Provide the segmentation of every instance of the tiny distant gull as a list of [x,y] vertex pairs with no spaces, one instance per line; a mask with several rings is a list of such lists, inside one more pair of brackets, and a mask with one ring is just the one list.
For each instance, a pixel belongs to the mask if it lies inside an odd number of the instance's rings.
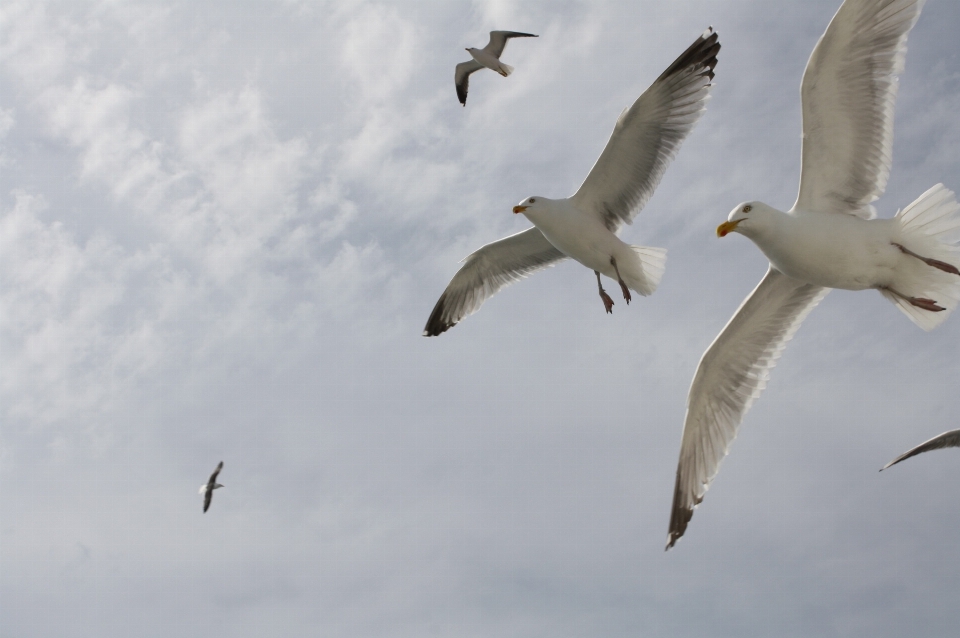
[[845,0],[812,52],[801,83],[803,127],[800,189],[795,205],[786,214],[758,201],[739,204],[716,230],[719,237],[735,231],[752,240],[770,260],[769,270],[701,358],[689,392],[668,537],[667,550],[681,537],[736,435],[744,415],[767,384],[769,373],[802,321],[832,287],[850,290],[877,289],[920,327],[928,331],[941,323],[960,300],[960,249],[953,243],[960,228],[960,209],[951,191],[938,183],[891,219],[876,219],[872,204],[884,191],[890,169],[897,76],[903,68],[908,33],[918,18],[924,0]]
[[554,200],[539,196],[527,198],[513,208],[514,213],[523,213],[535,226],[487,245],[470,254],[440,297],[425,326],[424,336],[438,336],[481,307],[484,301],[505,286],[569,257],[596,272],[600,297],[608,314],[614,303],[600,283],[600,273],[618,281],[627,304],[631,301],[630,288],[643,296],[653,293],[663,275],[666,249],[627,245],[616,236],[625,224],[629,224],[648,201],[678,149],[705,110],[720,46],[717,34],[709,27],[618,119],[608,143],[578,191],[570,198]]
[[488,44],[482,49],[478,49],[470,47],[466,48],[474,60],[457,64],[455,72],[455,82],[457,94],[460,102],[465,106],[467,95],[470,74],[483,68],[491,69],[504,77],[508,76],[514,71],[513,67],[501,62],[499,58],[503,52],[509,39],[521,37],[539,37],[538,35],[508,31],[491,31]]
[[902,461],[919,454],[929,451],[951,447],[960,447],[960,430],[952,430],[939,435],[915,447],[901,455],[883,467],[880,472]]
[[224,486],[216,482],[218,475],[224,466],[223,461],[221,461],[209,478],[208,482],[200,487],[199,494],[204,495],[204,501],[203,512],[206,513],[210,506],[212,498],[213,491]]

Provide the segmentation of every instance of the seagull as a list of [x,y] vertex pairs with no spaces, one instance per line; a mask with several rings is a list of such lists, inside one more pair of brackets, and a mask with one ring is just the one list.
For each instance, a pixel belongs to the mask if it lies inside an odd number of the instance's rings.
[[200,487],[199,494],[204,495],[204,503],[203,512],[206,513],[210,506],[212,498],[213,491],[224,486],[216,482],[217,477],[223,467],[223,461],[221,461],[209,478],[208,482]]
[[482,49],[478,49],[470,47],[466,48],[474,60],[461,63],[456,66],[455,77],[456,90],[460,103],[465,106],[467,95],[470,74],[483,68],[491,69],[504,77],[509,76],[515,68],[501,62],[499,58],[502,54],[509,39],[521,37],[540,37],[533,34],[508,31],[491,31],[488,44]]
[[907,35],[919,16],[924,0],[845,0],[812,52],[801,83],[803,124],[801,176],[798,199],[786,214],[758,201],[739,204],[716,230],[719,237],[735,231],[752,240],[771,262],[765,276],[703,355],[689,390],[667,545],[668,550],[683,534],[696,506],[701,502],[746,413],[766,385],[771,369],[807,314],[822,300],[831,287],[852,290],[877,289],[920,327],[928,331],[941,323],[960,300],[960,249],[952,241],[960,227],[960,208],[951,191],[938,183],[891,219],[876,219],[871,203],[884,192],[890,168],[897,76],[903,67]]
[[913,448],[895,459],[879,470],[882,471],[904,460],[919,454],[933,450],[951,447],[960,447],[960,430],[953,430],[941,434]]
[[631,289],[644,296],[653,293],[663,275],[666,249],[627,245],[616,236],[625,224],[629,224],[648,201],[681,144],[704,112],[720,45],[711,26],[634,102],[620,114],[608,143],[578,191],[566,200],[530,196],[512,209],[525,215],[535,226],[484,246],[468,256],[437,302],[425,326],[423,336],[438,336],[481,307],[484,301],[509,284],[570,257],[594,271],[605,310],[612,313],[613,301],[603,288],[600,273],[617,281],[627,303],[631,302]]

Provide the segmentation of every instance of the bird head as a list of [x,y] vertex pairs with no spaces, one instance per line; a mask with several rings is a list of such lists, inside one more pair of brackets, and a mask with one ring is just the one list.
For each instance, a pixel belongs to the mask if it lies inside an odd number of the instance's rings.
[[526,198],[526,199],[512,209],[515,214],[524,213],[529,217],[530,214],[535,214],[546,207],[546,205],[549,199],[537,196],[536,196]]
[[760,202],[743,202],[732,210],[728,217],[728,220],[717,227],[716,232],[718,237],[723,237],[732,232],[737,232],[748,235],[750,230],[759,229],[775,210]]

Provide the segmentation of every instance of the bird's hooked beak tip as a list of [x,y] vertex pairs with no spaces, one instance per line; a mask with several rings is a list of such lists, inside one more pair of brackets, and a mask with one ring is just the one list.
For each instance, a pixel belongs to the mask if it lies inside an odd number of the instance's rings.
[[734,231],[740,222],[739,220],[735,221],[727,221],[718,226],[716,230],[717,236],[721,238]]
[[514,214],[523,213],[528,207],[526,206],[516,205],[513,209]]

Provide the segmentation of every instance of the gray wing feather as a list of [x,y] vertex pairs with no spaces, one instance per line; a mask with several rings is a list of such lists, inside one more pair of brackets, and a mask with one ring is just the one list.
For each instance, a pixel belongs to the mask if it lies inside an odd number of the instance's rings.
[[931,439],[915,447],[896,458],[881,469],[881,471],[890,467],[904,460],[924,452],[951,447],[960,447],[960,429],[946,432]]
[[744,302],[702,357],[689,392],[668,537],[667,550],[682,536],[697,504],[701,502],[708,487],[734,439],[745,414],[766,386],[770,372],[805,317],[830,290],[801,282],[770,268],[764,278]]
[[218,465],[215,470],[210,477],[208,481],[208,486],[213,486],[216,482],[218,475],[223,468],[223,460]]
[[720,47],[718,36],[711,27],[665,70],[661,75],[635,102],[621,114],[606,146],[585,180],[572,198],[581,210],[595,212],[611,232],[617,232],[624,223],[629,224],[651,197],[669,164],[675,156],[681,144],[704,112]]
[[555,247],[534,227],[484,246],[468,256],[439,299],[424,328],[423,336],[436,336],[446,331],[465,317],[477,311],[484,302],[504,287],[566,258],[564,254]]
[[461,104],[465,106],[468,91],[469,79],[470,74],[483,68],[482,65],[474,60],[461,63],[456,65],[455,76],[455,84],[458,97]]
[[890,169],[892,154],[894,111],[899,73],[903,71],[907,36],[919,16],[924,0],[845,0],[814,48],[805,70],[801,86],[803,130],[801,180],[795,210],[850,214],[866,219],[876,217],[872,204],[885,190]]
[[505,31],[491,31],[488,44],[484,47],[484,51],[491,54],[495,57],[499,58],[504,50],[508,40],[512,38],[521,37],[540,37],[537,35],[519,32]]

